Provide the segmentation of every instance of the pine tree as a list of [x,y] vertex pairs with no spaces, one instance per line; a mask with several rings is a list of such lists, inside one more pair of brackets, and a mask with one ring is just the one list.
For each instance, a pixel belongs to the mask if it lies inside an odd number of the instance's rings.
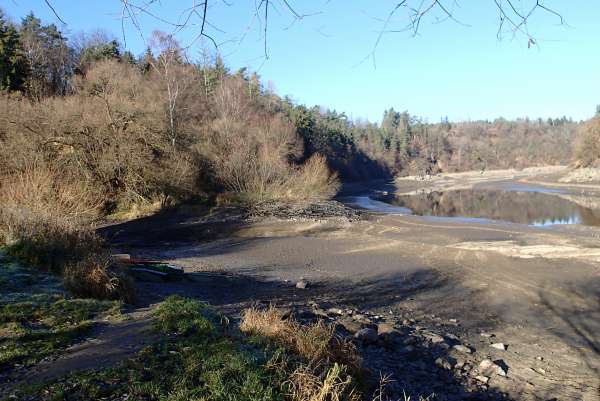
[[19,34],[15,26],[8,21],[0,9],[0,90],[16,90],[21,89],[25,79],[26,69],[25,60],[21,50]]
[[74,62],[73,51],[67,44],[67,40],[53,23],[44,27],[39,19],[30,13],[22,20],[20,33],[21,41],[27,63],[28,73],[26,85],[29,95],[38,99],[44,96],[66,94],[69,88],[70,79],[74,71]]

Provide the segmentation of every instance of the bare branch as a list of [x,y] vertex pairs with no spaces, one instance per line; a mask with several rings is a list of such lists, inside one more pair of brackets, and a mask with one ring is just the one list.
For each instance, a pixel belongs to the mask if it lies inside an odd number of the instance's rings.
[[56,11],[52,4],[51,4],[49,0],[44,0],[46,4],[50,9],[54,15],[62,24],[66,25],[65,21],[62,19]]

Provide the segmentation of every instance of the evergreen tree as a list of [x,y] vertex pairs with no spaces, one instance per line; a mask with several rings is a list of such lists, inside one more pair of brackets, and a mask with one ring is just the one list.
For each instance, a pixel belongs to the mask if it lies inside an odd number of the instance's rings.
[[73,51],[67,44],[67,40],[53,23],[44,27],[39,19],[30,13],[22,20],[20,34],[25,57],[27,61],[28,73],[26,85],[29,95],[38,99],[44,96],[66,94],[69,88],[70,78],[74,71],[74,62]]
[[80,67],[84,72],[87,67],[93,63],[101,60],[116,59],[120,60],[121,58],[120,44],[115,39],[107,42],[93,44],[82,50],[80,57]]
[[25,80],[26,69],[25,60],[21,50],[19,34],[15,26],[8,21],[0,9],[0,90],[17,90],[21,88]]

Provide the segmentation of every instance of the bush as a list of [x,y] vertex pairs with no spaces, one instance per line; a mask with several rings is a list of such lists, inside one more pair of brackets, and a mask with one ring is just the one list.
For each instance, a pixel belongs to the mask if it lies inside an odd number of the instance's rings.
[[248,201],[253,202],[276,199],[285,200],[318,199],[331,196],[337,192],[337,177],[331,174],[323,158],[319,156],[312,157],[303,165],[298,166],[295,162],[302,155],[302,144],[292,123],[282,115],[267,111],[252,103],[246,91],[243,80],[236,78],[223,80],[217,90],[214,107],[217,117],[210,125],[208,139],[197,148],[200,158],[207,160],[213,172],[214,181],[228,191],[240,194]]

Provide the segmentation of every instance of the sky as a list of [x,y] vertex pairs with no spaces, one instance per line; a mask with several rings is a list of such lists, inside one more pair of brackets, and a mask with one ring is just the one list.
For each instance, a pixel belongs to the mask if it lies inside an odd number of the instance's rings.
[[[298,20],[287,7],[285,0],[271,0],[265,42],[264,3],[258,19],[255,14],[257,0],[209,0],[206,32],[218,42],[220,53],[233,71],[244,66],[257,73],[282,96],[290,96],[295,102],[309,106],[318,105],[345,113],[352,118],[379,122],[385,109],[406,110],[433,123],[447,117],[452,121],[523,117],[542,118],[566,116],[577,120],[590,119],[600,101],[600,2],[587,0],[546,0],[541,3],[559,12],[566,22],[562,24],[557,16],[539,9],[531,16],[527,29],[538,43],[529,47],[526,34],[514,35],[506,29],[498,39],[499,17],[493,0],[461,0],[453,10],[454,20],[443,19],[443,12],[438,8],[423,18],[417,34],[400,31],[407,23],[407,10],[400,9],[385,23],[398,0],[286,0],[295,12],[304,16]],[[122,3],[118,0],[50,0],[57,14],[65,23],[60,22],[43,0],[3,0],[0,6],[16,23],[31,10],[46,22],[54,22],[68,35],[102,29],[112,34],[135,54],[141,54],[152,31],[157,29],[172,33],[176,28],[166,22],[181,21],[185,16],[184,11],[201,0],[163,0],[154,4],[147,14],[137,14],[138,28],[129,18],[121,19]],[[212,53],[216,50],[209,40],[196,40],[200,29],[200,17],[192,16],[186,28],[174,33],[192,58],[201,59],[204,49]],[[512,0],[519,11],[527,9],[536,0]],[[453,0],[444,2],[452,7]]]

